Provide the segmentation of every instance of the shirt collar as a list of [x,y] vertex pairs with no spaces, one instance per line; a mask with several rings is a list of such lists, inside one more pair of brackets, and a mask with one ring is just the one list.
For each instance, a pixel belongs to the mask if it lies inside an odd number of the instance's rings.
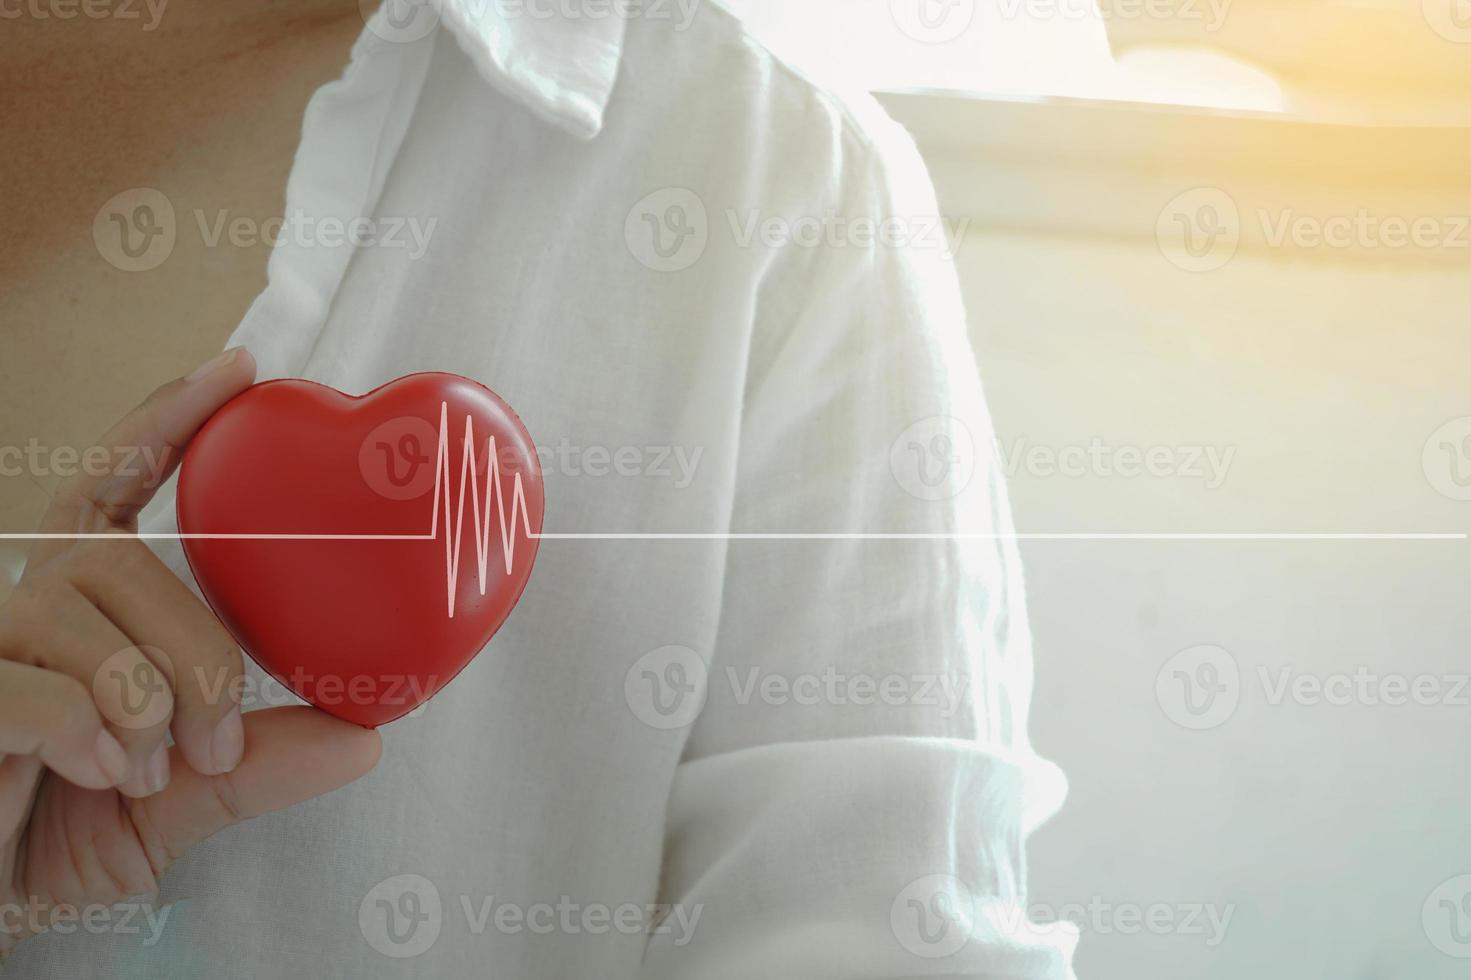
[[436,0],[442,20],[488,82],[541,118],[583,139],[593,139],[601,129],[605,110],[618,73],[626,29],[624,3],[593,0]]

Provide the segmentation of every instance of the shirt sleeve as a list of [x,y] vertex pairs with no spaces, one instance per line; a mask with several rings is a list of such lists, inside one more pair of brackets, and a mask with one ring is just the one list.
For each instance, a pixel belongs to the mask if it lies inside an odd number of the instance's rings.
[[695,927],[654,929],[644,958],[652,978],[855,978],[944,977],[1068,978],[1076,934],[1069,926],[1032,924],[1026,919],[1025,840],[1060,805],[1067,788],[1060,770],[1034,753],[1026,734],[1032,670],[1020,559],[951,255],[928,176],[909,136],[885,118],[872,138],[847,135],[830,179],[822,233],[787,247],[763,285],[750,353],[718,641],[700,681],[704,705],[691,725],[670,801],[660,899]]

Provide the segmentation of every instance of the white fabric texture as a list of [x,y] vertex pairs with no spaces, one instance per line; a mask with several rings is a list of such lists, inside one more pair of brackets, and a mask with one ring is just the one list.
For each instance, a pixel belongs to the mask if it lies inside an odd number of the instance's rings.
[[[93,978],[723,978],[1071,978],[1072,932],[1025,922],[1025,838],[1061,804],[1066,782],[1028,743],[1031,653],[1019,559],[952,262],[934,225],[939,209],[913,142],[866,95],[833,96],[768,54],[719,7],[643,4],[641,16],[613,16],[624,4],[566,4],[556,17],[499,14],[500,4],[450,0],[430,25],[401,30],[381,12],[359,41],[346,74],[314,97],[288,190],[287,213],[433,227],[424,247],[286,241],[271,255],[269,284],[235,332],[269,377],[303,376],[356,394],[413,371],[451,370],[483,381],[512,403],[545,454],[548,532],[804,534],[802,538],[546,540],[521,604],[483,654],[425,709],[384,729],[385,757],[373,774],[331,796],[227,830],[189,854],[165,877],[162,901],[175,903],[159,935],[47,935],[21,945],[11,965],[18,977]],[[173,529],[171,485],[146,514],[145,530]],[[262,694],[247,709],[282,699],[252,664]],[[158,550],[191,582],[176,544]]]

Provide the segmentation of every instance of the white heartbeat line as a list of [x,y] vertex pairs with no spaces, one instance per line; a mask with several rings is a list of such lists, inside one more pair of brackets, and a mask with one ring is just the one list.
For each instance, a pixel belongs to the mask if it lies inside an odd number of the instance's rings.
[[[505,573],[508,577],[513,569],[515,549],[515,526],[509,525],[495,436],[490,437],[487,448],[485,509],[483,528],[479,503],[479,482],[474,473],[475,455],[472,418],[467,413],[458,500],[454,523],[453,543],[447,529],[445,544],[449,619],[454,617],[466,484],[468,478],[471,490],[480,596],[486,593],[492,494],[496,497]],[[448,470],[450,465],[447,403],[442,401],[435,475],[435,496],[429,540],[437,537],[439,526],[439,503],[443,489],[445,527],[450,525],[449,477]],[[533,535],[520,472],[515,472],[511,506],[512,515],[519,518],[528,540]]]
[[[1016,532],[541,532],[526,535],[532,540],[631,540],[654,541],[838,540],[1119,541],[1471,541],[1469,532]],[[44,533],[2,533],[0,540],[63,540],[110,539],[125,536],[148,540],[299,540],[425,541],[434,539],[438,534],[279,533],[149,532],[113,532]]]
[[521,473],[514,473],[512,494],[508,510],[495,435],[488,439],[485,473],[486,488],[483,512],[481,506],[472,416],[466,415],[460,483],[452,521],[448,405],[442,401],[435,466],[435,494],[431,509],[431,527],[427,534],[373,534],[205,533],[139,534],[145,538],[173,538],[183,540],[343,540],[366,541],[432,541],[439,537],[441,501],[443,505],[448,618],[454,618],[459,576],[467,481],[470,488],[479,592],[482,597],[487,591],[491,525],[491,505],[495,502],[505,574],[512,574],[516,549],[516,521],[529,541],[541,536],[532,530]]
[[428,533],[296,533],[136,532],[128,534],[113,532],[0,534],[0,539],[41,540],[106,539],[127,536],[148,540],[377,541],[432,541],[439,537],[441,505],[446,529],[445,548],[448,617],[454,617],[464,523],[465,490],[469,483],[476,552],[479,593],[485,596],[488,580],[492,501],[495,501],[505,573],[511,575],[516,551],[516,520],[528,541],[543,537],[532,530],[521,474],[516,471],[508,511],[495,435],[488,439],[485,477],[487,482],[483,512],[481,508],[472,417],[467,413],[458,498],[451,520],[448,403],[442,401],[435,469],[435,494],[431,509],[431,525]]
[[[432,541],[439,537],[441,508],[447,530],[445,544],[448,617],[454,618],[467,482],[470,489],[480,595],[486,594],[492,526],[490,509],[494,498],[505,572],[509,576],[514,568],[517,520],[526,540],[749,541],[923,541],[947,540],[1016,541],[1467,541],[1471,534],[1461,532],[841,532],[533,532],[521,474],[515,473],[508,511],[495,437],[487,441],[485,509],[481,509],[472,418],[467,413],[458,498],[451,520],[448,402],[442,402],[436,455],[435,490],[429,533],[135,532],[125,535],[147,540],[374,541]],[[33,533],[0,533],[0,540],[71,540],[116,538],[121,532]]]
[[[531,540],[639,540],[644,541],[841,540],[1116,541],[1471,541],[1471,532],[1019,532],[543,532],[525,535]],[[271,540],[300,541],[323,540],[405,541],[433,540],[438,534],[279,533],[149,532],[112,532],[44,533],[2,533],[0,540],[75,540],[132,537],[147,540]]]

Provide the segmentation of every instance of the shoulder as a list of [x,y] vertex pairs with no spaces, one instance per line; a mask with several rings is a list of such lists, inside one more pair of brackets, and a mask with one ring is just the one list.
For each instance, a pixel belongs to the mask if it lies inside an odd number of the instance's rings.
[[818,203],[885,210],[916,189],[929,198],[930,181],[913,139],[869,93],[852,86],[827,83],[777,55],[754,37],[734,12],[707,0],[667,0],[670,17],[650,16],[656,5],[646,2],[644,15],[630,18],[617,99],[627,115],[646,117],[641,124],[683,141],[688,158],[719,154],[713,173],[723,173],[733,161],[741,166],[741,177],[751,191],[762,190],[776,206],[787,196],[782,190],[804,194],[809,209]]

